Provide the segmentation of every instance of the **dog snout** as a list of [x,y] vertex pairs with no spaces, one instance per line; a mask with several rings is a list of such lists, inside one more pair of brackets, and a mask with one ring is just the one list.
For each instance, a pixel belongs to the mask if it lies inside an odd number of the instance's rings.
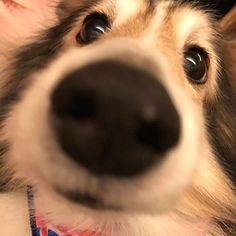
[[149,169],[153,165],[163,160],[165,153],[176,146],[180,137],[180,119],[176,109],[166,89],[156,77],[147,71],[136,66],[113,60],[102,60],[104,61],[94,62],[80,68],[65,77],[56,87],[52,93],[51,98],[51,102],[52,126],[58,142],[63,151],[72,159],[84,167],[95,175],[123,177],[135,176],[141,174]]

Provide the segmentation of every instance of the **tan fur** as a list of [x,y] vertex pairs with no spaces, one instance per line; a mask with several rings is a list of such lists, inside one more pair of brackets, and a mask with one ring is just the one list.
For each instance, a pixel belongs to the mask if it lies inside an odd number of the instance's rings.
[[224,42],[224,50],[225,48],[224,55],[225,59],[227,62],[227,70],[229,74],[230,78],[230,82],[232,86],[236,88],[236,55],[236,12],[236,8],[232,9],[230,13],[221,21],[220,26],[222,30]]
[[220,24],[222,31],[224,36],[227,41],[234,40],[235,40],[236,36],[236,8],[233,8],[230,13],[227,14],[223,19]]

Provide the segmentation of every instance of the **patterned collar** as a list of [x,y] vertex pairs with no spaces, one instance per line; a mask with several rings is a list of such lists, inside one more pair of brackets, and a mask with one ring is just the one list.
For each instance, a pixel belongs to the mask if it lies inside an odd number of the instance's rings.
[[85,232],[79,231],[74,231],[67,227],[60,225],[50,225],[50,223],[45,219],[43,217],[36,214],[34,203],[34,198],[33,191],[32,187],[28,186],[27,189],[28,206],[29,212],[30,224],[31,228],[32,236],[103,236],[96,232],[91,232],[83,231]]

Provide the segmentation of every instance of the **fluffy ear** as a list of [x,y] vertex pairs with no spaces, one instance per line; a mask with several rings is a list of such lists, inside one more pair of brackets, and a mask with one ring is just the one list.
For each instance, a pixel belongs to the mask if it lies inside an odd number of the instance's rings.
[[220,27],[222,31],[224,37],[227,41],[236,40],[236,7],[235,7],[222,19],[220,23]]
[[236,7],[235,7],[221,20],[220,25],[220,30],[222,35],[223,41],[222,54],[222,58],[221,58],[224,64],[224,68],[227,74],[229,84],[231,85],[233,89],[235,94],[236,94],[236,47]]

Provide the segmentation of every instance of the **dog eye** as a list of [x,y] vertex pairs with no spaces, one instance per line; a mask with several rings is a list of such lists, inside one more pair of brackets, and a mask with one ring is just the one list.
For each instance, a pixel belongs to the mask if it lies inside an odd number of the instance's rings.
[[102,35],[109,29],[109,25],[107,17],[105,15],[98,13],[93,13],[86,18],[83,24],[82,28],[80,32],[77,36],[76,38],[78,43],[87,44],[91,43],[96,40]]
[[190,82],[197,84],[204,84],[207,80],[208,62],[208,58],[207,54],[203,49],[199,48],[191,48],[186,51],[184,56],[185,58],[184,66],[185,72]]

